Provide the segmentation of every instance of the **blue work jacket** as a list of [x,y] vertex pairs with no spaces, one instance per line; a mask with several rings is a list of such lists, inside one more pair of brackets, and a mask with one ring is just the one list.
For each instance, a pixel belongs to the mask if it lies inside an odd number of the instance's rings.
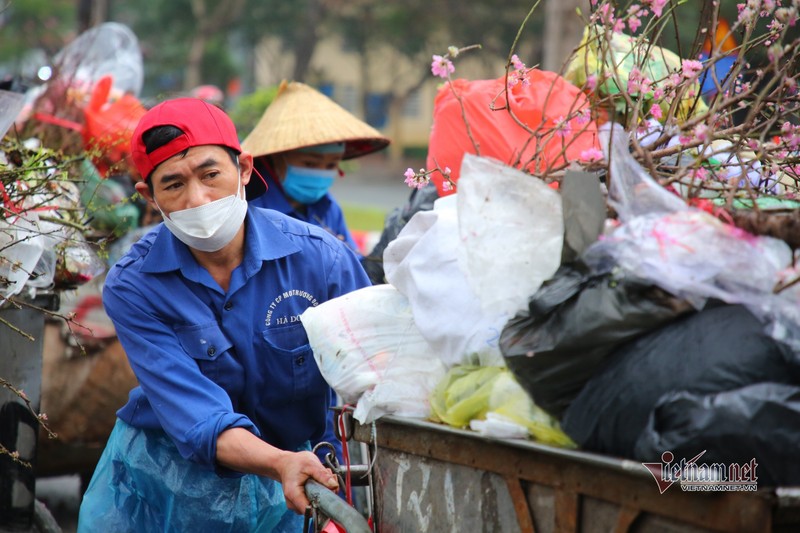
[[305,214],[298,211],[292,206],[279,184],[274,179],[266,168],[261,166],[261,173],[268,186],[267,192],[249,201],[251,205],[275,210],[292,217],[320,227],[332,234],[347,244],[350,249],[358,253],[358,248],[346,225],[343,211],[331,194],[327,193],[315,203],[307,205]]
[[334,441],[329,407],[335,397],[318,370],[299,316],[305,309],[370,284],[355,254],[327,232],[274,211],[249,207],[246,221],[244,261],[233,271],[227,294],[162,223],[131,248],[108,273],[103,293],[104,304],[140,384],[131,391],[128,403],[117,412],[118,417],[134,427],[161,428],[171,437],[183,457],[227,473],[215,465],[217,436],[232,427],[244,427],[274,446],[294,451],[307,442]]

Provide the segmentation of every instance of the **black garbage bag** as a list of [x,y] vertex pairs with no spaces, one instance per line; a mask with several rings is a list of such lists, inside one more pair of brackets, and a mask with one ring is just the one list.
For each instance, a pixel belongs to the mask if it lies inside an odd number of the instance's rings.
[[405,205],[401,208],[396,208],[385,217],[384,228],[378,242],[362,262],[364,268],[373,285],[387,283],[383,263],[383,254],[386,248],[398,235],[402,229],[416,212],[432,210],[434,201],[438,198],[438,193],[434,183],[430,182],[421,189],[413,189]]
[[759,487],[800,484],[800,463],[797,459],[797,447],[800,442],[800,386],[777,383],[759,383],[720,393],[702,394],[683,391],[667,393],[659,399],[635,445],[635,457],[642,461],[657,461],[664,451],[670,451],[675,458],[691,458],[703,451],[707,452],[697,462],[706,464],[743,465],[753,462],[756,466],[755,473]]
[[651,413],[661,398],[670,393],[713,394],[763,382],[800,384],[800,372],[789,349],[766,334],[762,323],[743,306],[712,302],[701,311],[691,314],[627,343],[616,351],[605,367],[589,380],[564,414],[562,425],[564,431],[584,449],[631,458],[639,457],[634,452],[636,443],[646,426]]
[[702,451],[706,452],[698,462],[707,464],[742,465],[753,461],[757,467],[755,473],[759,486],[800,485],[800,463],[797,459],[797,445],[800,441],[800,386],[777,383],[759,383],[733,390],[714,394],[695,394],[684,391],[668,393],[661,397],[650,415],[645,428],[636,443],[635,454],[642,462],[660,457],[665,450],[677,457],[693,457]]
[[504,327],[499,341],[500,349],[509,368],[537,405],[559,419],[575,397],[615,350],[627,341],[673,320],[682,314],[693,310],[688,303],[619,268],[606,272],[593,272],[581,261],[561,266],[551,279],[545,282],[529,301],[528,311],[517,314]]

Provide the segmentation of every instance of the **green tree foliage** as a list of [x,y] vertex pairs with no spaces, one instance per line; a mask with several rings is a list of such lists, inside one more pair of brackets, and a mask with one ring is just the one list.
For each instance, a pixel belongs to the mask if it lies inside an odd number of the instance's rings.
[[[388,45],[410,59],[418,63],[422,72],[428,71],[431,54],[444,52],[449,45],[464,46],[478,43],[493,56],[507,54],[521,23],[532,4],[531,0],[510,0],[504,3],[502,9],[498,9],[495,3],[487,0],[466,3],[461,1],[447,0],[432,2],[428,0],[401,0],[394,2],[330,0],[331,28],[345,37],[346,41],[353,49],[366,51],[379,45]],[[527,35],[534,38],[542,23],[541,16],[528,29]]]
[[245,135],[253,130],[259,120],[266,109],[272,102],[276,96],[278,87],[274,87],[262,88],[238,99],[233,108],[228,111],[231,118],[240,134]]
[[75,11],[74,0],[30,0],[18,1],[0,0],[0,62],[6,71],[17,75],[21,74],[24,59],[33,51],[40,51],[48,60],[75,36]]
[[246,0],[175,0],[168,2],[157,0],[140,0],[135,3],[124,3],[119,6],[115,15],[122,20],[127,20],[140,40],[145,61],[146,91],[157,94],[187,90],[199,84],[212,83],[224,86],[226,81],[235,75],[229,33],[240,20]]
[[[282,43],[284,52],[297,59],[293,78],[302,80],[308,76],[308,64],[319,39],[334,34],[344,37],[347,48],[360,52],[364,58],[379,45],[388,45],[417,66],[412,73],[397,73],[408,87],[428,75],[431,54],[444,52],[448,45],[481,44],[485,52],[474,56],[493,58],[506,56],[522,21],[535,0],[509,0],[500,6],[493,0],[394,0],[390,2],[375,0],[222,0],[139,0],[135,2],[111,1],[109,18],[129,25],[139,38],[145,61],[145,96],[156,97],[187,89],[187,69],[192,68],[192,47],[201,54],[197,64],[199,81],[222,86],[233,77],[249,78],[248,52],[264,37],[275,37]],[[0,0],[0,62],[6,72],[18,69],[25,54],[32,50],[41,50],[50,58],[76,35],[78,1],[72,0]],[[659,42],[684,57],[689,56],[706,7],[712,3],[689,0],[677,6],[674,26],[664,31]],[[543,0],[521,34],[517,52],[528,65],[537,65],[547,44],[542,42],[545,0]],[[736,18],[738,0],[720,0],[721,11],[730,21]],[[361,81],[369,80],[369,64],[365,63]]]
[[134,3],[125,2],[115,8],[115,17],[125,20],[138,37],[142,51],[145,69],[145,83],[144,94],[159,96],[165,92],[179,90],[182,82],[182,71],[187,61],[188,43],[193,32],[191,22],[189,0],[174,0],[166,3],[156,0],[140,0]]

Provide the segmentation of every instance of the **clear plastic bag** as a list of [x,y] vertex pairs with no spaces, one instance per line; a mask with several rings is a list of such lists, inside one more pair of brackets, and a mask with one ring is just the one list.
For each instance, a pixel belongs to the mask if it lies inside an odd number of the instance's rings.
[[608,202],[616,211],[620,220],[625,222],[637,216],[664,214],[690,210],[689,206],[679,197],[665,189],[651,177],[647,171],[634,159],[630,152],[630,136],[618,123],[606,123],[599,129],[600,143],[610,166],[609,171],[610,180]]
[[104,272],[106,268],[106,264],[99,256],[93,247],[81,233],[74,233],[70,239],[59,244],[55,272],[55,283],[62,288],[73,288],[88,282]]
[[610,262],[649,281],[677,296],[689,300],[699,309],[707,298],[714,297],[729,303],[744,303],[758,309],[766,298],[770,297],[781,272],[791,264],[793,254],[786,243],[774,238],[752,235],[734,226],[725,223],[703,211],[691,208],[680,198],[660,186],[635,160],[628,150],[628,137],[618,124],[601,131],[602,146],[610,153],[610,176],[609,199],[624,223],[606,238],[589,247],[584,257],[587,264],[596,268]]
[[45,239],[38,228],[38,217],[34,211],[16,217],[11,221],[0,221],[0,296],[6,298],[16,295],[25,287],[45,249]]
[[115,22],[106,22],[85,31],[56,54],[53,63],[58,69],[57,75],[59,79],[66,80],[77,86],[83,85],[86,89],[93,87],[96,82],[106,75],[112,75],[114,89],[122,93],[127,92],[138,96],[142,88],[144,79],[144,69],[141,51],[137,37],[126,25]]

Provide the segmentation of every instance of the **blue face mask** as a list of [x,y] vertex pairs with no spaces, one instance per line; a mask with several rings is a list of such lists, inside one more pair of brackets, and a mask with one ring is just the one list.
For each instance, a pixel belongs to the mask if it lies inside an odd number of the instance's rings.
[[334,169],[329,170],[300,167],[289,165],[287,167],[286,176],[282,184],[285,193],[294,200],[304,204],[311,204],[321,199],[334,183],[337,171]]

